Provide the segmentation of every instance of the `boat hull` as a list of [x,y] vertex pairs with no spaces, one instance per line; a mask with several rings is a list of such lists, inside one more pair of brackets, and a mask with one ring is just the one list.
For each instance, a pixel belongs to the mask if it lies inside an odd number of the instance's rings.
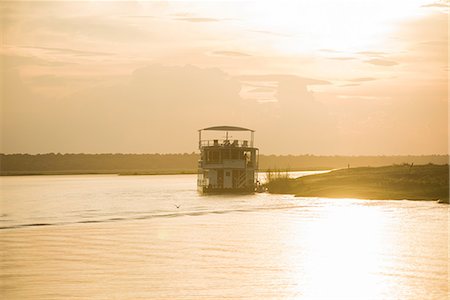
[[236,188],[213,188],[198,186],[198,191],[203,194],[251,194],[255,193],[255,189],[254,187]]

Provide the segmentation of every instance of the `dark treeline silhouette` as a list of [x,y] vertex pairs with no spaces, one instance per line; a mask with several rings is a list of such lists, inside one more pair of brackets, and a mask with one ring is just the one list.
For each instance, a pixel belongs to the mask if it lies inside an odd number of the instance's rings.
[[[0,170],[2,175],[39,174],[63,174],[104,173],[136,174],[157,173],[179,173],[196,172],[198,154],[117,154],[58,154],[50,153],[33,155],[27,154],[0,154]],[[406,163],[423,164],[448,164],[449,155],[400,156],[326,156],[304,155],[260,155],[260,170],[270,169],[275,170],[307,170],[330,169],[365,166],[381,166]]]
[[170,172],[193,171],[197,164],[198,154],[58,154],[51,153],[34,155],[24,154],[0,154],[1,164],[1,172],[3,175],[26,174],[41,174],[54,173],[58,174],[67,173],[124,173],[133,172],[137,173],[146,172],[155,172],[166,171]]

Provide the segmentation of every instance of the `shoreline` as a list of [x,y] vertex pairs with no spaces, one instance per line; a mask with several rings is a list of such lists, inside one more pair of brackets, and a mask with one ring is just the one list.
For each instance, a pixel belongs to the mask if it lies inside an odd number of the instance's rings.
[[[332,199],[348,199],[363,200],[384,201],[422,201],[431,202],[448,203],[448,200],[446,199],[443,200],[438,198],[384,198],[354,197],[330,197],[321,196],[317,198]],[[299,198],[310,198],[310,196],[306,196],[300,195],[295,194],[294,197]],[[445,201],[446,202],[441,202],[441,201]]]
[[[187,169],[185,170],[153,170],[119,171],[97,171],[93,170],[79,171],[50,171],[40,172],[26,171],[8,172],[4,172],[0,173],[0,177],[17,176],[41,176],[64,175],[107,175],[130,176],[160,175],[170,175],[197,174],[198,171],[193,169]],[[278,171],[284,173],[287,172],[319,171],[329,171],[331,168],[316,167],[318,168],[298,168],[286,170],[285,169]],[[277,169],[264,169],[257,172],[259,173],[276,172]]]

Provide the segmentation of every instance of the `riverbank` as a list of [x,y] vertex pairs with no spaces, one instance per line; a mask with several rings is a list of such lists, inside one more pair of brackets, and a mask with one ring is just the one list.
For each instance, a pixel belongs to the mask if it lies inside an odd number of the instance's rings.
[[266,185],[270,193],[291,194],[301,197],[353,198],[371,199],[414,200],[439,200],[448,203],[449,199],[449,169],[448,165],[435,165],[431,164],[423,165],[405,165],[397,165],[381,167],[366,167],[341,169],[322,174],[307,176],[295,179],[284,176],[272,178]]

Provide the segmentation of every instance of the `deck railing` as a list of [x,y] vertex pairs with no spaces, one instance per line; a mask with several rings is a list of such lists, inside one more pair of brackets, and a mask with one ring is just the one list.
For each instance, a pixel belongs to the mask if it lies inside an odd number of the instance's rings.
[[199,142],[199,146],[202,147],[216,146],[219,147],[242,147],[246,148],[248,147],[252,147],[254,146],[250,144],[248,140],[228,140],[224,139],[222,140],[216,139],[214,140],[202,140]]

